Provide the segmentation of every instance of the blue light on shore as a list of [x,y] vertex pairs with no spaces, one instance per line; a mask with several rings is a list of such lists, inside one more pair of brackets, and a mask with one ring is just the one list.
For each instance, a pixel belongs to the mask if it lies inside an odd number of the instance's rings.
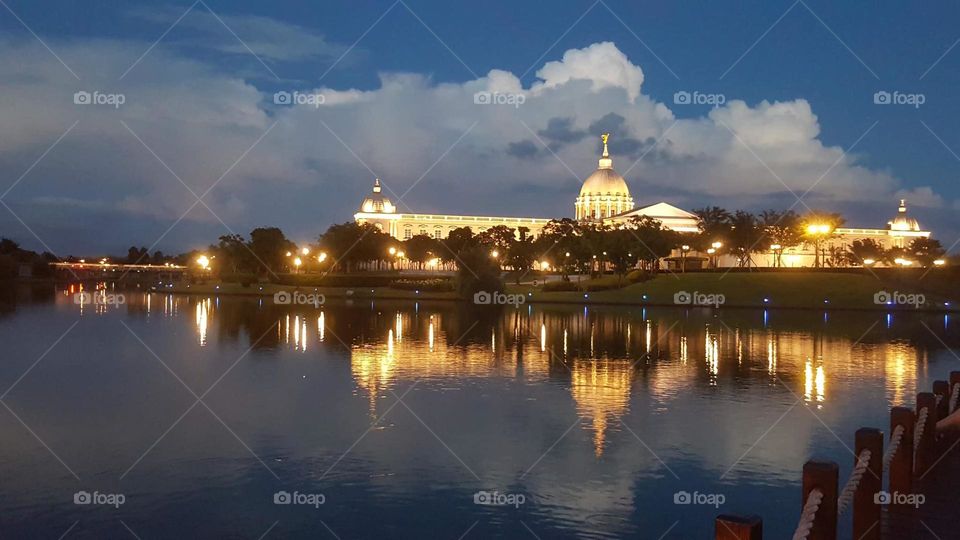
[[766,296],[763,300],[764,303],[768,303],[770,302],[769,298],[766,298]]
[[589,295],[585,293],[584,296],[584,298],[589,298]]
[[648,298],[646,294],[644,294],[643,296],[642,294],[642,299],[644,300],[648,300],[646,299]]

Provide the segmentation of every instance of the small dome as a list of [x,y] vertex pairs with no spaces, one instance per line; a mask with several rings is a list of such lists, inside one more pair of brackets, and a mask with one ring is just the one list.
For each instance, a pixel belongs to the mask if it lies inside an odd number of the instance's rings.
[[369,213],[395,213],[396,209],[391,200],[382,194],[379,179],[376,179],[373,188],[372,193],[364,199],[360,206],[360,212]]
[[907,215],[905,200],[901,200],[897,216],[888,222],[889,229],[895,231],[922,231],[917,220]]

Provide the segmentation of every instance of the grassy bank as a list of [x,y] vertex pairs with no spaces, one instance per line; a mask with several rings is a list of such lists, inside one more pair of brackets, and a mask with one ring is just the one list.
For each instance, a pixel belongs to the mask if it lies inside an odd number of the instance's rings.
[[675,305],[674,295],[679,293],[723,295],[723,305],[730,307],[777,307],[819,309],[826,307],[837,309],[890,309],[894,307],[914,309],[913,305],[894,306],[874,303],[877,293],[923,294],[925,302],[919,307],[926,309],[953,309],[960,305],[960,290],[953,289],[956,293],[949,295],[930,290],[921,283],[911,284],[880,279],[869,274],[815,272],[799,273],[708,273],[662,274],[646,282],[626,285],[619,289],[590,292],[544,292],[532,287],[508,287],[508,292],[526,293],[529,302],[558,302]]
[[[641,305],[676,305],[675,295],[685,293],[689,295],[722,295],[722,305],[728,307],[753,307],[815,309],[854,309],[887,310],[894,309],[957,310],[960,306],[960,290],[950,281],[946,287],[930,286],[936,281],[905,280],[902,274],[893,279],[867,274],[833,272],[745,273],[711,273],[661,274],[647,281],[631,284],[623,279],[621,288],[588,292],[578,291],[544,292],[541,286],[507,284],[506,293],[523,294],[528,302]],[[190,284],[183,283],[164,288],[163,292],[232,295],[270,296],[282,291],[297,291],[322,294],[330,298],[458,300],[456,293],[444,291],[408,290],[386,286],[322,287],[270,284],[208,283]],[[875,304],[875,296],[883,291],[890,294],[899,293],[899,300],[907,300],[904,295],[923,295],[923,302],[916,307],[910,303],[902,305]],[[618,282],[616,277],[607,276],[594,280],[584,280],[580,285],[585,289],[592,285],[612,286]]]

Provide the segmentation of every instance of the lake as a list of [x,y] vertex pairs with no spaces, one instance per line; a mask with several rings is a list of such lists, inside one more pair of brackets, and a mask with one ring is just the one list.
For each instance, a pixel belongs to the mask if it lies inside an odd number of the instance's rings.
[[[495,538],[712,538],[713,520],[720,513],[761,514],[767,538],[791,536],[800,510],[800,472],[807,458],[837,460],[843,483],[852,466],[853,433],[861,426],[887,428],[889,406],[913,404],[916,394],[960,367],[960,320],[943,314],[536,305],[491,309],[444,302],[339,301],[320,306],[276,306],[270,298],[178,296],[127,290],[120,304],[77,304],[71,290],[6,290],[0,299],[0,338],[5,345],[0,366],[0,475],[0,535],[4,538]],[[849,515],[840,522],[845,538],[850,535]]]

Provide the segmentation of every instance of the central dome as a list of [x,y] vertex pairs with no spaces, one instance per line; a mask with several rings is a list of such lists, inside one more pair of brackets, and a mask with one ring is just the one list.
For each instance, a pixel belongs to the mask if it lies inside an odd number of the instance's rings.
[[580,196],[589,195],[624,195],[629,196],[629,190],[624,178],[611,168],[606,169],[602,168],[597,168],[584,182],[580,191]]
[[584,182],[575,203],[575,215],[577,220],[599,220],[631,210],[634,205],[625,179],[614,170],[607,146],[609,134],[605,132],[602,136],[603,146],[603,153],[598,163],[598,167]]

